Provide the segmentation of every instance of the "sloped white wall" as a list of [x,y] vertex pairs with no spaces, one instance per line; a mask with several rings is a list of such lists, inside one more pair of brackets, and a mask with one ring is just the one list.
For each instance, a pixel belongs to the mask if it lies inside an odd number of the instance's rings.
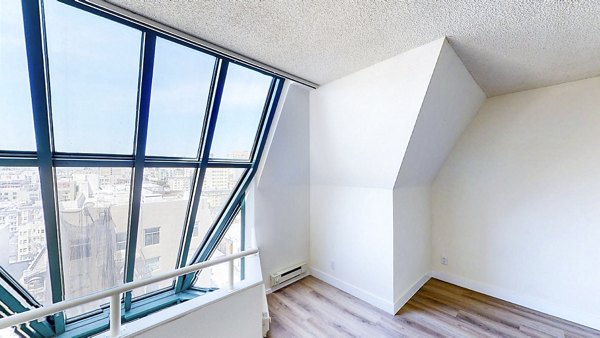
[[440,39],[377,64],[318,88],[310,93],[310,236],[311,268],[314,275],[390,313],[394,312],[393,253],[393,189],[396,178],[444,39]]
[[260,248],[263,277],[266,287],[270,288],[270,274],[297,263],[309,261],[309,93],[309,89],[293,83],[287,88],[282,108],[278,113],[268,147],[264,153],[264,158],[255,180],[252,199],[253,206],[252,215],[258,248]]
[[444,40],[437,62],[397,177],[393,194],[394,232],[394,286],[395,308],[399,309],[427,278],[423,278],[431,271],[431,184],[454,145],[475,115],[486,97],[449,44]]
[[310,175],[312,184],[381,188],[391,189],[394,185],[397,175],[438,56],[444,39],[440,39],[364,69],[311,91],[310,98]]
[[421,108],[395,182],[395,187],[430,186],[455,144],[476,114],[487,97],[472,77],[449,43],[444,38],[442,47]]
[[[474,289],[538,310],[586,325],[600,329],[600,78],[590,79],[490,98],[462,136],[443,167],[433,185],[433,268],[445,278]],[[441,256],[449,258],[447,267],[438,263]]]

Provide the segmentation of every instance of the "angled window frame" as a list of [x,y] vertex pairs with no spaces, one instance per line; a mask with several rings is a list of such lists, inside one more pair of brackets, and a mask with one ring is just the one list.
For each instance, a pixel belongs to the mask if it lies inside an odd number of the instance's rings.
[[[229,219],[224,219],[225,224],[221,236],[215,242],[215,246],[210,255],[214,253],[221,241],[227,233],[232,225],[236,217],[239,216],[241,221],[240,228],[241,233],[240,240],[241,241],[240,246],[242,251],[246,249],[246,222],[245,199],[245,195],[242,196],[240,204],[233,205],[233,211]],[[203,292],[216,290],[216,288],[208,287],[210,288],[194,286],[202,270],[197,273],[188,275],[189,280],[185,280],[183,281],[190,284],[189,288]],[[241,263],[240,274],[241,272],[240,279],[245,280],[245,256],[239,259]],[[205,237],[210,238],[210,235]]]
[[[132,19],[97,5],[69,0],[58,0],[62,3],[141,31],[140,63],[133,153],[129,155],[74,153],[56,152],[53,144],[51,94],[51,82],[48,65],[43,8],[43,0],[21,0],[24,24],[28,67],[37,151],[7,151],[0,149],[0,166],[19,167],[35,167],[39,168],[43,211],[45,218],[45,234],[49,260],[50,287],[54,303],[64,300],[64,282],[62,258],[59,220],[55,168],[64,167],[123,167],[132,168],[129,219],[125,251],[126,257],[124,282],[132,282],[135,260],[135,253],[138,237],[140,217],[141,191],[144,168],[194,168],[194,178],[179,246],[177,264],[173,268],[185,266],[189,255],[193,256],[193,263],[208,259],[227,230],[233,218],[243,206],[244,194],[256,172],[280,97],[285,79],[280,76],[207,48],[173,33]],[[183,158],[159,156],[145,156],[155,47],[157,37],[162,38],[215,57],[215,61],[197,158]],[[236,64],[271,77],[271,82],[254,142],[248,160],[210,160],[209,154],[229,63]],[[213,223],[195,252],[189,252],[203,179],[207,168],[241,168],[246,169],[223,209]],[[124,310],[122,316],[124,321],[134,320],[150,313],[200,295],[205,292],[192,288],[195,273],[177,278],[172,287],[160,290],[132,299],[131,292],[125,294],[122,302]],[[103,306],[97,310],[67,319],[63,312],[52,316],[37,330],[34,325],[28,325],[38,334],[46,337],[50,329],[53,335],[66,333],[70,335],[100,333],[108,328],[108,306]],[[40,306],[19,283],[1,276],[6,283],[32,301],[31,306]]]
[[[33,309],[43,306],[27,292],[27,290],[12,277],[4,268],[0,267],[0,318],[16,313],[24,312]],[[51,323],[46,319],[31,322],[27,324],[22,324],[14,328],[18,334],[25,336],[35,336],[50,337],[54,335],[54,330]]]

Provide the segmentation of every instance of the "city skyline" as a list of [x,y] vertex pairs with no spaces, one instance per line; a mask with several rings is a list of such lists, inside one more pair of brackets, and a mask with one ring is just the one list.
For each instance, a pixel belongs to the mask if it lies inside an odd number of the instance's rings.
[[[0,121],[0,265],[7,273],[5,291],[15,295],[20,292],[27,297],[18,300],[25,308],[35,306],[28,298],[45,305],[76,298],[191,264],[196,259],[204,260],[241,251],[244,240],[243,213],[244,191],[255,173],[268,131],[284,82],[280,77],[142,26],[124,24],[57,0],[34,2],[7,0],[0,3]],[[224,266],[195,273],[194,280],[185,278],[181,289],[173,289],[175,279],[167,280],[133,290],[123,300],[125,306],[159,300],[174,291],[177,298],[200,293],[188,289],[192,287],[221,288],[229,276]],[[55,319],[57,328],[95,313],[108,299],[71,308]],[[233,262],[237,281],[242,278],[244,266],[239,258]],[[1,304],[11,311],[19,311],[14,304]]]
[[[56,168],[56,194],[59,205],[59,224],[66,299],[71,299],[123,283],[126,244],[128,240],[128,217],[132,169],[128,168]],[[37,168],[0,167],[0,241],[9,244],[2,246],[4,260],[0,264],[41,304],[52,304],[45,238],[45,226],[39,186],[39,174]],[[156,273],[176,268],[177,251],[185,224],[185,217],[195,170],[179,168],[145,168],[142,190],[142,202],[135,263],[135,280],[146,278]],[[191,254],[199,246],[208,229],[220,213],[243,173],[244,169],[218,168],[209,168],[205,174],[199,206],[192,235]],[[197,279],[196,284],[212,288],[227,276],[217,268],[203,274]],[[228,244],[219,248],[239,249],[241,235],[229,231],[224,240]],[[171,279],[133,292],[135,297],[172,285]],[[96,302],[66,312],[70,317],[96,309],[102,302]]]

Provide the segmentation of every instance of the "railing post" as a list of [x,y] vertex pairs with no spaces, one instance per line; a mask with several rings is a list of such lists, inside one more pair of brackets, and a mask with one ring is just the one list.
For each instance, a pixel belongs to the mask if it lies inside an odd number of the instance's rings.
[[229,290],[233,290],[234,288],[234,264],[233,260],[229,260],[228,262],[228,266],[229,286]]
[[121,317],[121,293],[118,293],[111,295],[110,308],[110,333],[111,337],[120,337]]

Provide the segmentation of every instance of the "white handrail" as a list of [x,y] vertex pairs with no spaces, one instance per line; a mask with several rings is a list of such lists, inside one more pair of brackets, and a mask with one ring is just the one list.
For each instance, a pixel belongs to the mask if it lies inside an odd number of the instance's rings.
[[[120,330],[120,317],[121,294],[128,291],[168,279],[176,277],[227,262],[232,262],[233,260],[258,253],[258,248],[243,251],[239,253],[227,256],[217,258],[156,275],[146,279],[131,282],[82,297],[64,301],[19,313],[0,319],[0,330],[6,328],[39,319],[77,306],[109,297],[111,298],[110,307],[111,316],[110,327],[110,332],[113,337],[118,337]],[[232,280],[229,281],[229,287],[233,289],[233,264],[229,263],[229,276]]]

